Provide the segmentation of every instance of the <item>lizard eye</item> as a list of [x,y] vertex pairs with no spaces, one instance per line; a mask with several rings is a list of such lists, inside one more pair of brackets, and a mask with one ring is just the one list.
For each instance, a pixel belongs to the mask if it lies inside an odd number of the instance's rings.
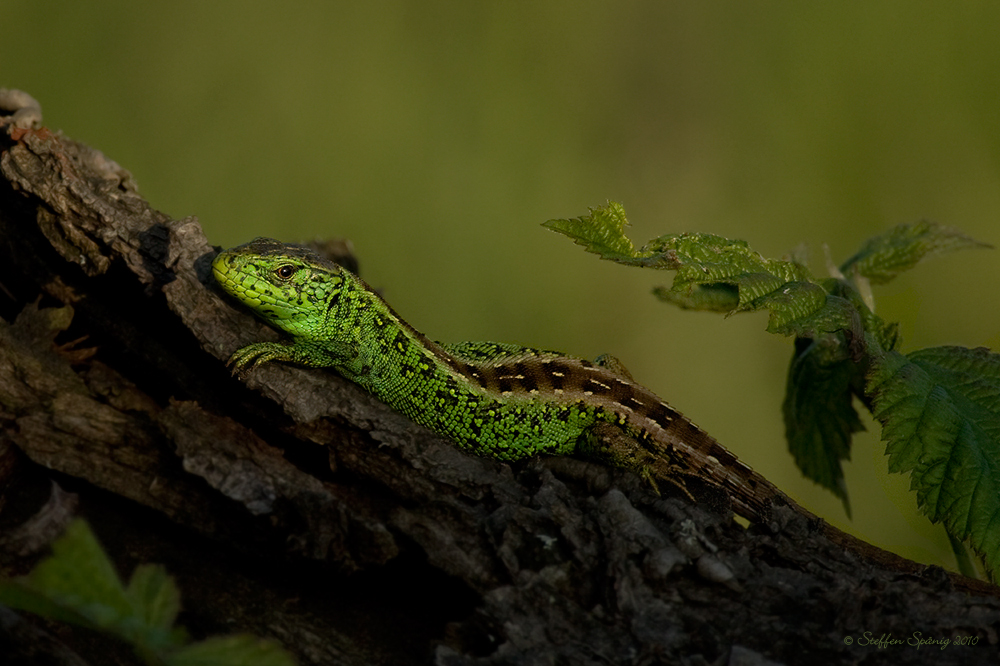
[[295,272],[295,267],[289,264],[285,264],[280,266],[275,269],[275,273],[279,278],[284,279],[290,279]]

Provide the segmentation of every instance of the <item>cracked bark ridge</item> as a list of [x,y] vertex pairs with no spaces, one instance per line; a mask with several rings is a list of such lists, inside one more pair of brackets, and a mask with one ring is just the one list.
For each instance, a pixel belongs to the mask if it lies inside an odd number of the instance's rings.
[[[705,504],[652,496],[634,477],[576,460],[535,460],[513,466],[468,456],[329,372],[275,365],[254,370],[244,387],[223,365],[237,347],[278,335],[220,296],[209,276],[214,253],[195,218],[174,220],[142,200],[129,173],[102,154],[40,126],[40,112],[5,117],[0,148],[0,509],[0,562],[4,575],[24,573],[44,552],[43,544],[74,515],[85,515],[125,575],[140,561],[161,562],[178,578],[185,607],[181,620],[196,635],[243,630],[279,639],[305,664],[435,664],[450,666],[501,664],[924,663],[931,648],[862,646],[857,641],[866,631],[878,636],[975,637],[976,645],[933,649],[936,663],[994,663],[1000,643],[1000,603],[992,586],[828,540],[822,527],[779,507],[769,523],[746,530]],[[29,664],[46,624],[0,610],[0,648]],[[43,663],[107,663],[107,640],[58,627],[58,645]],[[127,651],[115,652],[114,663],[131,663]]]

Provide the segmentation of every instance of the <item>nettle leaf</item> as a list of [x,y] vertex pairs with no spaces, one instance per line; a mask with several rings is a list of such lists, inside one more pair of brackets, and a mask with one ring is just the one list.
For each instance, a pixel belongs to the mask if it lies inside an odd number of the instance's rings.
[[39,563],[27,577],[0,582],[0,602],[53,619],[113,633],[145,650],[153,650],[180,645],[184,633],[170,628],[179,608],[179,599],[173,582],[160,567],[138,567],[128,590],[124,588],[110,561],[84,520],[75,520],[67,528],[66,532],[52,544],[53,555]]
[[739,305],[739,291],[735,286],[727,284],[709,284],[707,285],[693,285],[686,291],[677,291],[664,287],[655,287],[653,291],[654,295],[661,300],[672,304],[683,309],[728,313],[737,309]]
[[[872,312],[857,289],[853,287],[851,283],[843,279],[829,278],[822,281],[823,288],[832,296],[838,297],[849,303],[861,321],[855,322],[851,329],[852,333],[856,334],[858,328],[862,328],[866,335],[871,335],[879,347],[884,350],[896,350],[902,342],[898,329],[898,323],[885,321]],[[855,337],[854,341],[858,346],[857,351],[863,349],[866,341]]]
[[604,259],[630,264],[643,257],[636,251],[631,241],[624,233],[624,227],[629,224],[623,207],[618,203],[609,201],[605,207],[590,208],[590,214],[577,218],[548,220],[543,226],[568,236],[588,251],[599,255]]
[[74,609],[52,600],[50,596],[35,589],[26,581],[21,579],[0,580],[0,604],[16,609],[26,611],[53,620],[90,628],[97,628],[88,618]]
[[686,309],[732,313],[762,310],[770,311],[768,331],[798,337],[811,337],[842,329],[850,330],[855,344],[862,345],[861,328],[872,331],[884,349],[893,349],[898,343],[897,329],[874,315],[858,290],[867,292],[869,283],[883,283],[930,255],[964,248],[990,247],[954,229],[929,222],[903,224],[869,241],[839,269],[842,274],[854,279],[854,284],[842,279],[816,280],[804,265],[796,261],[765,259],[744,241],[697,233],[669,234],[656,238],[637,250],[624,231],[628,223],[622,204],[610,201],[606,206],[590,209],[590,214],[578,218],[550,220],[543,225],[571,237],[574,241],[603,258],[628,265],[677,271],[671,287],[658,287],[653,292],[660,299]]
[[97,628],[109,628],[118,624],[131,613],[131,607],[117,574],[85,522],[78,520],[69,525],[64,535],[52,543],[53,555],[43,561],[25,578],[4,582],[0,592],[0,600],[9,605],[37,612],[32,608],[18,605],[9,595],[10,586],[18,588],[23,597],[31,596],[49,606],[59,607],[59,619]]
[[146,663],[173,666],[294,666],[295,660],[276,643],[245,635],[214,637],[190,645],[185,630],[173,626],[180,608],[180,597],[174,581],[161,565],[142,565],[136,568],[127,588],[123,586],[111,563],[84,520],[75,520],[52,546],[53,555],[42,561],[27,577],[11,580],[0,580],[0,603],[56,620],[105,631],[129,642]]
[[807,268],[794,261],[765,259],[744,241],[727,239],[716,235],[694,233],[665,235],[651,241],[638,250],[623,232],[628,223],[621,204],[609,202],[607,206],[590,210],[590,214],[579,218],[547,221],[544,226],[569,236],[577,243],[606,259],[629,265],[673,270],[677,273],[670,288],[659,287],[654,292],[660,299],[687,309],[705,310],[730,313],[760,310],[767,310],[771,313],[768,330],[789,335],[807,336],[819,331],[827,332],[852,324],[852,316],[846,312],[843,303],[831,301],[822,287],[814,281]]
[[152,626],[172,627],[180,608],[180,596],[175,584],[162,565],[140,565],[134,570],[126,593],[134,608],[141,611],[147,623]]
[[956,250],[972,248],[990,248],[989,244],[978,241],[953,228],[930,222],[923,221],[915,223],[898,225],[884,234],[872,238],[853,256],[839,268],[844,275],[864,277],[874,284],[887,283],[903,271],[909,270],[926,257]]
[[942,522],[951,535],[961,541],[967,540],[982,557],[992,578],[1000,577],[1000,356],[984,348],[938,347],[917,351],[907,355],[890,352],[876,358],[869,376],[868,393],[873,402],[873,414],[882,424],[890,472],[911,472],[911,487],[917,491],[918,504],[933,522]]
[[861,379],[860,366],[850,358],[845,358],[842,346],[833,341],[820,341],[799,337],[789,371],[785,398],[782,408],[789,449],[803,475],[828,489],[843,502],[847,515],[851,514],[849,500],[841,463],[850,458],[850,445],[853,434],[865,430],[853,405],[853,391]]
[[784,285],[778,291],[767,294],[755,300],[748,309],[770,309],[768,332],[799,337],[817,337],[825,333],[846,330],[856,337],[862,335],[861,320],[857,311],[847,300],[827,294],[821,286],[808,282],[795,282]]
[[811,281],[811,275],[804,266],[790,261],[764,259],[743,240],[732,240],[709,234],[667,234],[651,241],[640,251],[651,257],[659,257],[658,266],[678,271],[670,290],[684,293],[696,285],[726,284],[738,288],[738,310],[758,309],[750,305],[757,299],[780,290],[788,283]]

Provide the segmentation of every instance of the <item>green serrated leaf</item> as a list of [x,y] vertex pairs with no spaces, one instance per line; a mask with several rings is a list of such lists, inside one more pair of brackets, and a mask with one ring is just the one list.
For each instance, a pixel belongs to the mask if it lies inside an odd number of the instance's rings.
[[[606,207],[591,210],[590,215],[570,220],[551,220],[544,225],[572,237],[577,243],[607,259],[629,265],[673,270],[677,272],[670,288],[659,287],[653,291],[659,299],[687,309],[733,313],[767,309],[770,313],[768,331],[805,338],[841,328],[850,332],[849,338],[858,353],[864,341],[860,328],[872,334],[883,349],[894,350],[900,343],[897,326],[876,317],[858,289],[867,294],[870,283],[885,282],[930,255],[968,247],[991,247],[950,228],[929,222],[901,225],[873,239],[839,269],[853,279],[815,280],[801,262],[765,259],[745,242],[708,234],[668,234],[652,240],[637,251],[623,232],[627,222],[622,205],[610,201]],[[820,291],[846,300],[848,304],[824,298]]]
[[683,309],[719,312],[725,313],[734,311],[739,305],[738,291],[736,287],[726,284],[712,284],[708,285],[692,285],[687,292],[677,291],[663,287],[656,287],[653,291],[656,297]]
[[180,606],[176,588],[161,567],[148,566],[138,567],[126,592],[112,565],[85,521],[76,519],[68,527],[65,534],[52,543],[53,555],[39,563],[27,577],[0,583],[0,602],[11,607],[29,611],[52,619],[112,633],[132,643],[143,654],[179,645],[185,640],[183,631],[170,628]]
[[898,225],[889,231],[871,239],[853,256],[842,265],[840,270],[844,275],[864,277],[874,284],[887,283],[903,271],[910,269],[926,257],[960,249],[992,247],[990,245],[976,240],[955,229],[931,222],[922,222]]
[[606,259],[617,261],[628,261],[638,257],[631,240],[624,234],[624,229],[628,224],[624,209],[619,203],[609,201],[607,206],[589,209],[591,214],[577,218],[569,219],[555,219],[544,222],[543,226],[568,236],[588,251],[595,253]]
[[[659,267],[676,269],[677,273],[670,290],[658,289],[657,297],[687,307],[720,311],[722,305],[732,302],[732,292],[736,293],[736,302],[730,313],[768,309],[776,316],[773,326],[779,327],[821,307],[826,293],[813,282],[807,270],[794,262],[764,259],[743,241],[726,239],[708,234],[671,234],[653,240],[642,249]],[[698,290],[711,289],[704,294]]]
[[97,628],[90,620],[73,609],[62,605],[54,601],[47,595],[32,588],[26,580],[8,580],[0,580],[0,604],[16,609],[29,612],[55,621],[64,622],[87,628]]
[[878,356],[871,371],[867,390],[873,402],[873,414],[882,424],[890,472],[911,472],[911,485],[917,492],[918,504],[933,522],[941,521],[955,538],[966,541],[983,557],[987,569],[994,578],[1000,577],[1000,356],[982,348],[940,347],[914,352],[905,356],[894,351]]
[[174,582],[160,565],[142,565],[136,568],[125,590],[112,565],[84,520],[74,520],[63,535],[52,544],[53,555],[36,566],[29,576],[20,579],[0,581],[0,603],[56,620],[105,631],[129,641],[146,662],[174,666],[294,666],[295,660],[275,643],[250,636],[230,636],[210,639],[179,648],[188,640],[184,630],[172,627],[180,608],[179,594]]
[[52,543],[53,555],[37,565],[27,578],[26,583],[34,590],[46,596],[54,602],[72,610],[86,618],[95,626],[105,628],[113,626],[131,613],[131,607],[116,572],[85,521],[73,520],[63,536]]
[[696,233],[682,233],[680,234],[666,234],[650,241],[641,250],[653,254],[676,254],[678,265],[703,264],[709,265],[714,264],[727,265],[751,252],[748,243],[742,240],[725,238],[714,234]]
[[837,297],[828,295],[822,287],[810,282],[792,282],[784,284],[779,290],[764,295],[748,305],[746,309],[766,309],[770,311],[768,326],[768,332],[799,337],[816,337],[823,334],[840,330],[850,331],[854,334],[860,334],[860,318],[854,308],[846,301]]
[[670,288],[659,287],[653,291],[658,298],[684,308],[732,313],[765,310],[770,312],[768,331],[805,337],[847,328],[856,338],[861,339],[860,320],[849,301],[830,297],[804,266],[794,261],[766,259],[751,249],[745,241],[698,233],[668,234],[652,240],[637,251],[630,240],[624,236],[625,216],[620,204],[610,203],[606,208],[592,209],[590,215],[572,220],[550,220],[545,226],[568,235],[581,245],[605,258],[627,264],[675,270],[676,275]]
[[860,320],[865,333],[870,335],[873,343],[883,350],[890,351],[898,349],[902,342],[896,322],[888,323],[876,315],[869,308],[861,294],[848,280],[834,278],[829,278],[822,281],[821,285],[830,295],[847,301],[854,309]]
[[[670,256],[670,261],[663,261],[664,267],[678,270],[685,275],[684,279],[700,283],[724,282],[739,285],[738,279],[747,279],[746,287],[752,292],[741,296],[741,301],[751,300],[772,290],[767,284],[809,280],[812,276],[804,266],[791,261],[766,259],[751,249],[746,241],[722,238],[711,234],[689,233],[665,235],[653,240],[641,249],[644,253]],[[764,286],[754,289],[756,283]]]
[[796,350],[790,365],[785,398],[782,409],[789,449],[803,475],[826,488],[843,501],[848,517],[851,512],[841,461],[850,459],[850,447],[853,434],[865,430],[853,405],[852,387],[860,380],[860,366],[849,358],[844,358],[842,347],[801,338],[796,340]]
[[659,287],[653,291],[658,298],[683,308],[731,313],[766,310],[770,312],[768,331],[800,337],[811,337],[842,329],[848,330],[850,340],[863,340],[862,322],[851,301],[829,295],[823,285],[816,282],[804,266],[794,261],[766,259],[751,249],[745,241],[698,233],[668,234],[652,240],[637,251],[624,235],[625,217],[620,204],[610,203],[605,209],[591,209],[591,215],[571,220],[550,220],[545,226],[564,233],[589,250],[620,263],[675,270],[676,275],[670,288]]
[[180,610],[180,595],[176,585],[162,565],[139,565],[132,574],[126,594],[136,612],[149,627],[169,628],[173,625]]
[[260,639],[250,635],[233,635],[213,638],[190,644],[170,654],[165,660],[166,666],[296,666],[294,658],[274,642]]

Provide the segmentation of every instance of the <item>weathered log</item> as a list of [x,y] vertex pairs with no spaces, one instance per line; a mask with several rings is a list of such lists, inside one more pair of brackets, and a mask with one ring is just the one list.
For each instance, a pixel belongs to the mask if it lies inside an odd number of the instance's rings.
[[[214,251],[194,218],[175,220],[153,209],[138,194],[131,175],[99,152],[50,131],[23,98],[0,96],[0,102],[28,111],[0,120],[0,451],[0,561],[4,575],[24,574],[71,516],[85,515],[123,572],[144,561],[161,562],[178,578],[185,607],[182,622],[197,636],[243,630],[278,639],[307,664],[480,664],[923,663],[932,648],[936,664],[994,663],[1000,647],[1000,602],[996,587],[903,560],[847,538],[830,541],[830,530],[778,506],[770,523],[741,528],[726,511],[680,497],[658,498],[631,475],[575,460],[534,460],[513,466],[468,455],[395,413],[334,373],[275,364],[258,368],[244,384],[229,374],[224,362],[237,347],[278,335],[223,298],[209,276]],[[128,650],[109,651],[107,638],[58,627],[63,653],[43,663],[129,663]],[[0,616],[0,648],[21,659],[44,625],[6,612]],[[864,632],[898,639],[974,637],[976,645],[937,648],[864,645]],[[53,480],[79,498],[57,491],[45,502]]]

